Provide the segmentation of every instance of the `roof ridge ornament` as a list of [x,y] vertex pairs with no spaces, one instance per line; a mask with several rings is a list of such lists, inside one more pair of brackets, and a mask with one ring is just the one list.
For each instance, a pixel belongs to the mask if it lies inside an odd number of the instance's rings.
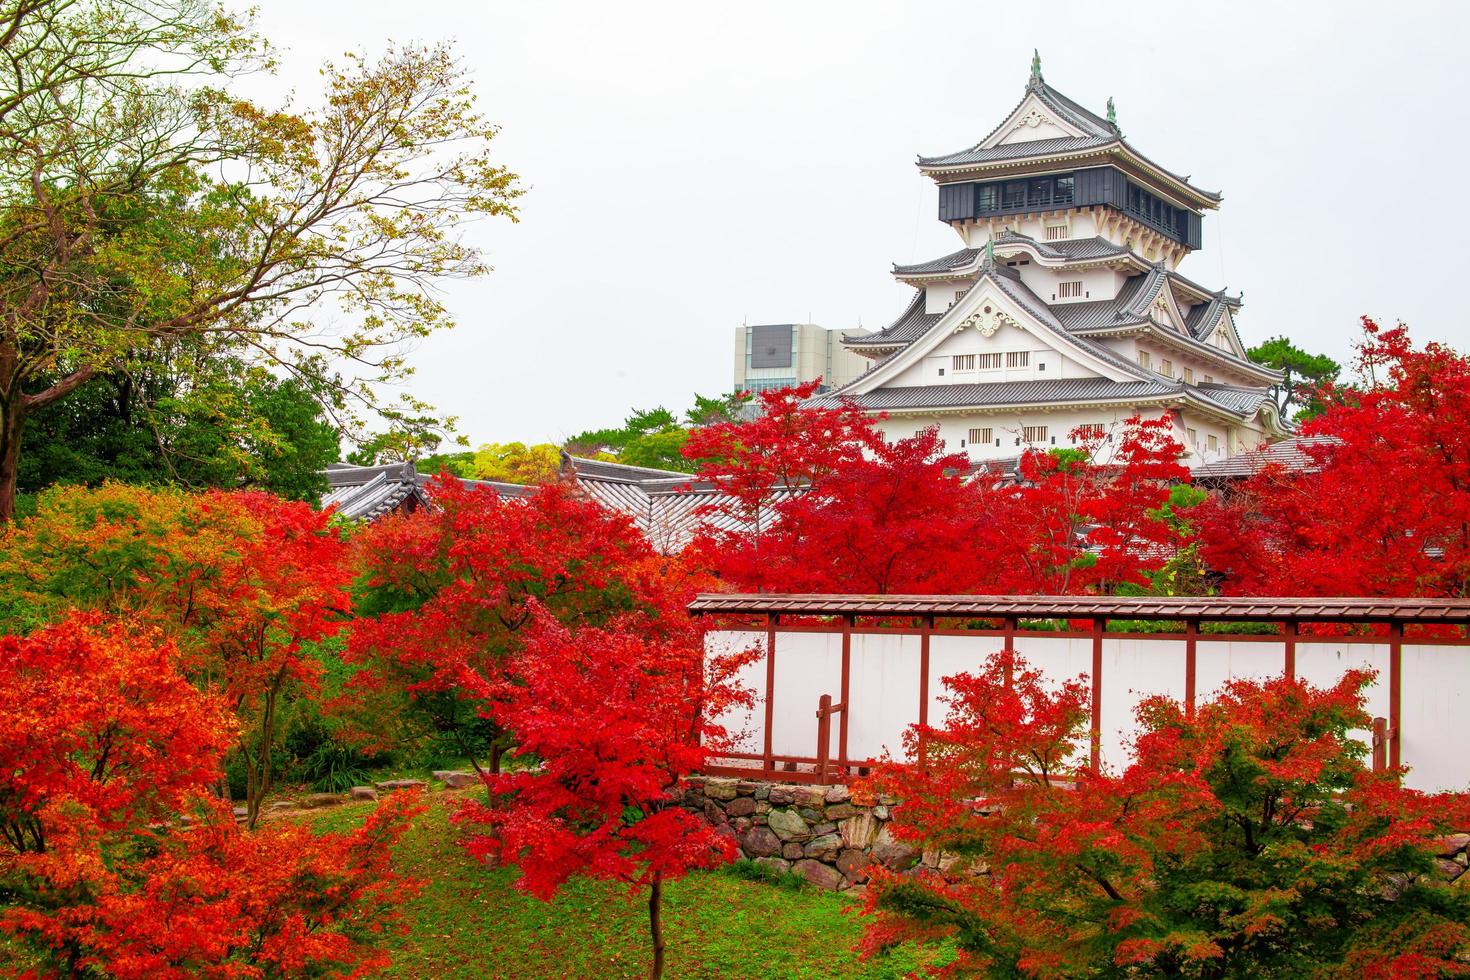
[[1121,131],[1118,125],[1117,121],[1115,105],[1113,97],[1109,95],[1106,105],[1106,118],[1109,125],[1121,135]]
[[1039,50],[1033,48],[1033,58],[1031,64],[1029,85],[1033,86],[1044,81],[1041,70],[1041,60],[1039,54]]

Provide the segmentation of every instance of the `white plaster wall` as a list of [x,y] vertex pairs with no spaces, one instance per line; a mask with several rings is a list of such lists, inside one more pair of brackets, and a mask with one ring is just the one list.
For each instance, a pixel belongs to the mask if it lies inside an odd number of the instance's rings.
[[[1470,660],[1464,647],[1443,645],[1405,645],[1402,649],[1401,734],[1401,761],[1412,768],[1404,780],[1409,787],[1429,791],[1464,791],[1470,787],[1470,766],[1465,749],[1470,746]],[[1387,686],[1386,675],[1381,675],[1379,684]]]
[[763,747],[764,697],[766,670],[766,633],[757,631],[718,631],[707,634],[705,647],[707,656],[711,658],[753,649],[761,651],[761,655],[745,665],[737,676],[736,684],[753,695],[753,705],[748,708],[733,708],[712,719],[717,723],[724,726],[731,740],[730,750],[744,752],[761,752]]
[[1211,698],[1221,690],[1227,681],[1240,679],[1261,680],[1282,676],[1285,669],[1285,648],[1280,642],[1214,641],[1201,638],[1196,645],[1196,694],[1201,699]]
[[[815,756],[817,725],[815,714],[820,697],[824,694],[831,695],[835,704],[840,700],[842,642],[840,633],[781,632],[776,632],[775,687],[772,740],[773,752],[779,755]],[[832,739],[832,755],[837,756],[835,724]]]
[[[1389,717],[1388,684],[1389,649],[1386,644],[1313,642],[1297,644],[1296,673],[1299,678],[1317,687],[1328,687],[1338,682],[1348,670],[1359,668],[1377,669],[1379,675],[1377,681],[1365,691],[1367,699],[1366,709],[1370,717]],[[1372,730],[1355,730],[1351,736],[1371,747]]]
[[1185,645],[1182,640],[1128,639],[1109,639],[1105,635],[1102,652],[1101,719],[1100,759],[1103,766],[1118,771],[1126,767],[1130,760],[1128,748],[1138,731],[1135,715],[1136,705],[1147,697],[1161,693],[1180,701],[1184,698],[1186,674]]
[[[854,632],[851,639],[850,664],[848,755],[854,759],[892,757],[899,760],[905,757],[903,734],[917,719],[920,687],[921,639],[916,635]],[[834,717],[832,752],[836,754],[837,725]],[[834,691],[834,703],[839,695]]]
[[[918,430],[938,425],[946,451],[967,453],[974,460],[1000,459],[1018,456],[1026,447],[1025,441],[1017,446],[1016,439],[1023,437],[1025,426],[1044,425],[1049,427],[1048,440],[1035,446],[1040,449],[1075,448],[1078,444],[1070,440],[1069,432],[1083,424],[1103,424],[1114,439],[1113,443],[1104,442],[1099,451],[1099,461],[1108,461],[1121,436],[1125,420],[1134,413],[1127,408],[1071,409],[1048,410],[1040,408],[1021,412],[930,415],[895,415],[876,423],[890,441],[913,437]],[[1002,441],[999,448],[993,444],[975,445],[968,443],[969,428],[992,428],[994,436]],[[1142,411],[1143,418],[1157,418],[1160,413],[1156,408]]]
[[[1411,769],[1406,785],[1427,791],[1462,790],[1470,786],[1470,772],[1463,763],[1470,734],[1470,663],[1461,646],[1405,644],[1403,650],[1402,759]],[[916,635],[854,632],[851,641],[849,758],[879,758],[885,751],[902,758],[903,734],[918,718],[921,639]],[[1117,770],[1129,764],[1128,747],[1137,730],[1134,710],[1142,698],[1160,693],[1182,701],[1185,691],[1185,645],[1181,639],[1104,637],[1102,662],[1100,751],[1103,763]],[[816,706],[822,693],[840,701],[842,636],[835,630],[829,633],[783,632],[776,633],[776,698],[774,703],[773,748],[777,754],[812,757],[816,749]],[[1376,668],[1380,676],[1366,692],[1369,716],[1389,718],[1387,644],[1304,641],[1297,644],[1297,676],[1317,687],[1332,686],[1351,668]],[[1202,639],[1197,643],[1197,696],[1202,702],[1214,696],[1228,678],[1268,679],[1284,672],[1284,649],[1279,642]],[[948,714],[946,676],[977,670],[1005,644],[1001,636],[935,635],[930,637],[929,721],[941,725]],[[1091,683],[1091,638],[1033,635],[1021,630],[1015,641],[1018,652],[1056,684],[1078,676]],[[753,709],[730,714],[721,721],[742,733],[741,749],[759,753],[763,743],[765,657],[759,657],[745,669],[744,680],[757,696]],[[711,653],[763,646],[766,634],[757,631],[711,633],[706,646]],[[837,758],[839,722],[834,717],[831,752]],[[1360,730],[1353,735],[1371,746],[1371,731]]]

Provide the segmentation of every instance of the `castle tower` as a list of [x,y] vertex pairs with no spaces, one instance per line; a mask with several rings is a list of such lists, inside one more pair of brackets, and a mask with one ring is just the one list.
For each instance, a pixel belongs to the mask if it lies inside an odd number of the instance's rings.
[[1047,85],[1036,58],[1020,102],[999,126],[971,148],[918,160],[919,169],[939,186],[939,218],[957,232],[964,247],[936,260],[893,267],[893,276],[916,290],[908,307],[881,332],[844,336],[844,345],[874,362],[864,375],[830,394],[887,417],[880,425],[890,437],[901,438],[937,424],[946,446],[979,461],[1012,458],[1026,449],[1077,446],[1079,426],[1111,437],[1129,416],[1172,417],[1191,466],[1212,462],[1287,435],[1266,389],[1280,374],[1248,360],[1235,326],[1241,299],[1190,281],[1177,271],[1185,256],[1202,245],[1202,217],[1222,199],[1146,158],[1124,138],[1111,102],[1101,117]]

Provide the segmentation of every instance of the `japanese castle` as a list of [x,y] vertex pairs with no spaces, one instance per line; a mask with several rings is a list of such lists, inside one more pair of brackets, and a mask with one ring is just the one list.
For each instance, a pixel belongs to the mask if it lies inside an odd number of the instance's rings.
[[1124,419],[1170,417],[1192,467],[1213,463],[1289,435],[1266,391],[1280,373],[1249,361],[1235,326],[1242,299],[1196,283],[1177,271],[1183,260],[1202,244],[1202,215],[1223,199],[1145,157],[1121,133],[1111,99],[1101,117],[1047,85],[1036,57],[1021,101],[997,128],[974,146],[947,155],[918,158],[919,170],[938,184],[938,217],[959,235],[963,248],[931,261],[893,267],[893,275],[916,291],[907,308],[884,330],[843,336],[843,346],[872,360],[867,372],[819,400],[845,399],[868,412],[887,414],[880,426],[891,440],[936,426],[948,451],[962,450],[977,462],[1015,457],[1025,449],[1076,446],[1078,431],[1099,435],[1105,455]]

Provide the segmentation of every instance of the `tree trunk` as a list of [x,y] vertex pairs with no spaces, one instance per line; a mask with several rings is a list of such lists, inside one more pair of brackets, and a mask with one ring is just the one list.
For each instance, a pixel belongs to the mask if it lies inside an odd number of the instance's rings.
[[7,523],[14,518],[18,483],[18,468],[24,419],[24,410],[22,406],[22,397],[17,391],[9,405],[0,400],[0,524]]
[[651,885],[649,901],[649,921],[653,950],[653,960],[650,971],[650,980],[660,980],[663,974],[664,966],[665,946],[661,924],[662,873],[655,873]]

